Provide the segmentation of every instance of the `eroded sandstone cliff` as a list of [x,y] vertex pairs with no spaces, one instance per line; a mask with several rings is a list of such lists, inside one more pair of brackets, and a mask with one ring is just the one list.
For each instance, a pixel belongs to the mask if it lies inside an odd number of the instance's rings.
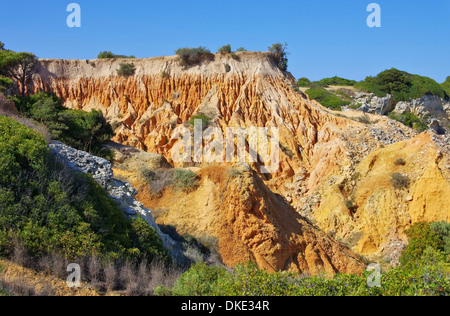
[[[64,100],[65,106],[82,110],[98,109],[118,127],[113,141],[162,155],[176,167],[208,167],[208,164],[177,164],[172,159],[172,152],[179,140],[172,138],[175,129],[186,124],[193,115],[201,113],[211,118],[211,125],[223,130],[230,126],[278,127],[280,132],[280,167],[271,175],[253,175],[241,186],[232,181],[224,188],[222,182],[206,173],[198,192],[172,200],[170,191],[150,200],[142,191],[138,196],[149,207],[162,207],[173,210],[160,220],[189,233],[209,233],[219,238],[221,253],[227,263],[232,264],[252,258],[263,267],[274,270],[287,268],[313,272],[360,271],[361,267],[348,251],[303,220],[308,219],[331,236],[341,241],[357,253],[378,261],[384,261],[406,243],[403,231],[416,221],[449,220],[449,168],[448,137],[421,135],[399,123],[382,116],[353,112],[337,113],[326,109],[295,89],[293,77],[278,70],[267,53],[239,53],[235,60],[228,54],[216,54],[213,60],[183,69],[176,57],[118,60],[41,60],[40,68],[33,81],[32,91],[51,91]],[[396,189],[389,180],[396,171],[408,175],[411,184],[403,190]],[[116,76],[121,62],[132,62],[136,68],[136,75],[128,77]],[[195,205],[196,214],[182,214],[181,202]],[[199,219],[193,225],[183,222],[189,216]],[[207,212],[218,215],[212,217],[212,222],[203,222]],[[401,167],[393,163],[401,157],[407,164]],[[126,175],[134,175],[140,170],[121,170]],[[234,254],[226,245],[240,245]],[[222,214],[218,205],[228,210]]]

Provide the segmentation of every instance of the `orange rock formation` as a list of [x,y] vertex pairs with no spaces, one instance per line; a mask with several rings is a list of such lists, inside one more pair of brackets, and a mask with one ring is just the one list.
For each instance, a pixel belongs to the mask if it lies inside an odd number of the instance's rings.
[[[406,240],[402,232],[413,223],[419,221],[449,220],[449,186],[448,139],[421,135],[397,122],[393,122],[384,117],[353,112],[337,113],[326,109],[297,90],[292,76],[284,74],[275,66],[268,53],[245,52],[234,59],[228,54],[216,54],[214,60],[185,68],[181,67],[176,56],[146,59],[66,60],[41,60],[40,68],[33,81],[32,91],[51,91],[64,100],[65,107],[88,110],[94,109],[101,110],[110,121],[119,124],[114,141],[150,152],[160,154],[177,167],[206,167],[200,164],[178,165],[172,161],[172,151],[177,141],[172,138],[172,132],[178,127],[186,124],[193,115],[201,113],[211,117],[211,125],[223,130],[230,126],[278,127],[280,131],[280,168],[272,175],[261,175],[265,183],[256,177],[249,177],[240,187],[236,183],[225,186],[207,174],[200,189],[212,191],[207,194],[196,193],[199,199],[208,196],[206,201],[198,200],[196,215],[188,214],[199,220],[197,225],[185,225],[182,220],[189,215],[173,212],[164,219],[165,224],[171,223],[187,232],[209,232],[220,239],[221,254],[227,263],[234,264],[242,260],[252,258],[262,267],[274,270],[287,268],[312,272],[361,271],[361,265],[347,250],[304,222],[303,218],[307,218],[330,235],[340,240],[357,253],[379,261],[384,260],[393,244],[404,245]],[[400,153],[408,161],[407,167],[399,170],[411,176],[411,185],[407,190],[397,192],[389,182],[391,174],[398,169],[392,162]],[[136,66],[136,75],[128,77],[116,76],[119,63],[130,62]],[[160,201],[151,201],[152,205],[164,205],[172,210],[167,195],[163,194]],[[170,202],[182,209],[181,202],[196,195],[189,195]],[[208,211],[215,215],[210,221],[202,222],[203,214]],[[279,200],[274,193],[285,197],[290,206]],[[349,210],[349,200],[354,204],[353,211]],[[221,214],[217,205],[224,207]],[[415,155],[423,160],[417,163]]]

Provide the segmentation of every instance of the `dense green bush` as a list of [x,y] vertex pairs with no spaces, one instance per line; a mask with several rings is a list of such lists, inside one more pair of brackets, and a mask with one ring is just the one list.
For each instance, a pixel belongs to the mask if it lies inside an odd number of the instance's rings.
[[446,81],[441,84],[441,86],[449,97],[450,95],[450,77],[449,75],[446,79]]
[[102,144],[111,139],[114,135],[111,125],[107,123],[101,112],[93,110],[88,112],[77,110],[70,110],[63,107],[60,99],[52,95],[44,93],[40,93],[24,97],[17,97],[13,99],[18,110],[21,115],[35,120],[45,125],[53,139],[58,140],[70,146],[111,160],[112,158],[112,152],[103,148]]
[[117,69],[117,74],[120,76],[128,77],[129,76],[133,76],[135,73],[136,68],[135,67],[133,64],[129,63],[121,63],[118,70]]
[[176,53],[179,57],[180,61],[181,66],[188,66],[193,65],[205,60],[210,60],[215,56],[206,48],[201,46],[197,48],[181,48],[176,51]]
[[12,254],[13,238],[17,238],[29,253],[36,257],[55,252],[60,253],[69,259],[97,255],[107,258],[128,258],[137,259],[147,256],[158,256],[163,255],[161,242],[155,235],[151,227],[145,227],[141,221],[130,222],[117,205],[108,195],[105,190],[94,181],[92,177],[76,172],[56,162],[54,158],[49,152],[47,144],[40,134],[12,119],[0,116],[0,198],[0,252],[3,256]]
[[438,234],[433,231],[428,223],[420,223],[413,225],[406,233],[407,237],[408,235],[409,244],[403,252],[400,261],[403,267],[415,266],[423,255],[426,249],[430,247],[436,250],[440,248],[442,240],[440,238]]
[[323,88],[318,87],[320,88],[312,88],[308,89],[305,93],[311,98],[309,99],[315,100],[320,103],[324,106],[331,109],[336,110],[341,110],[341,106],[345,106],[350,104],[350,102],[345,100]]
[[336,77],[327,78],[321,79],[323,80],[313,82],[314,85],[317,85],[322,87],[333,86],[353,86],[357,83],[356,81],[343,78],[335,76]]
[[430,227],[431,231],[438,235],[440,237],[441,241],[439,244],[439,249],[443,250],[446,255],[449,256],[450,254],[450,223],[444,222],[435,222],[430,225]]
[[448,95],[445,91],[443,87],[434,80],[430,78],[412,74],[393,68],[392,69],[384,71],[374,77],[368,77],[364,80],[355,84],[356,88],[373,93],[380,97],[383,97],[389,94],[393,96],[394,102],[407,101],[419,98],[429,94],[448,99]]
[[198,262],[179,278],[173,289],[173,295],[178,296],[212,296],[218,294],[218,283],[219,279],[226,276],[227,272],[225,268],[214,266],[208,266],[202,262]]

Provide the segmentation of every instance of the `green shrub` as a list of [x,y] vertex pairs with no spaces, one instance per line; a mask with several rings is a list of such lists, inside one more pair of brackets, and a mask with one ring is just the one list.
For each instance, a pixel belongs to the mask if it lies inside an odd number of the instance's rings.
[[131,220],[133,242],[134,246],[138,248],[143,254],[145,256],[150,259],[159,258],[163,258],[167,256],[167,253],[155,229],[148,224],[143,218],[139,217],[136,219]]
[[177,56],[178,55],[180,60],[180,64],[183,66],[190,66],[206,60],[210,60],[214,57],[208,49],[204,47],[201,46],[197,48],[181,48],[176,51]]
[[190,191],[197,187],[199,181],[198,176],[195,172],[189,170],[185,170],[179,169],[174,171],[174,180],[177,188],[181,189],[185,191]]
[[341,110],[341,106],[345,106],[350,104],[350,102],[345,100],[323,88],[309,88],[305,93],[311,98],[309,99],[315,100],[320,103],[324,106],[333,110]]
[[443,221],[441,222],[436,222],[431,224],[430,227],[431,231],[438,235],[441,239],[442,240],[441,244],[440,249],[444,251],[447,256],[450,256],[450,223],[448,223]]
[[133,64],[129,63],[121,63],[118,70],[117,69],[117,74],[120,76],[128,77],[129,76],[133,76],[135,73],[136,68],[135,67]]
[[218,292],[217,284],[220,278],[226,275],[227,272],[224,268],[216,266],[209,266],[202,262],[199,262],[194,265],[178,279],[173,289],[173,296],[211,296]]
[[229,45],[225,45],[218,49],[218,53],[230,53],[232,52],[231,47],[231,45],[227,44]]

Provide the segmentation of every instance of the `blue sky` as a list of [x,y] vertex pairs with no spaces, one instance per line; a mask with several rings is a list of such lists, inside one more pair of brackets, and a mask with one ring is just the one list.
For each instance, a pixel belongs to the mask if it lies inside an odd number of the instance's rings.
[[[375,75],[381,71],[393,67],[413,73],[428,76],[442,83],[450,74],[450,0],[431,0],[427,1],[409,0],[304,0],[289,1],[245,0],[168,0],[164,1],[144,0],[40,0],[0,0],[0,41],[5,42],[7,48],[17,51],[31,51],[41,58],[82,59],[94,59],[101,50],[112,51],[117,54],[134,55],[138,57],[149,57],[173,55],[176,48],[205,46],[214,52],[224,44],[231,44],[233,48],[243,47],[253,51],[265,51],[271,44],[279,41],[288,43],[289,70],[297,78],[305,76],[313,80],[336,75],[360,81],[368,75]],[[382,28],[369,28],[366,23],[367,15],[366,8],[373,1],[381,6]],[[65,8],[71,1],[81,5],[81,28],[69,28],[66,24],[68,13]]]

